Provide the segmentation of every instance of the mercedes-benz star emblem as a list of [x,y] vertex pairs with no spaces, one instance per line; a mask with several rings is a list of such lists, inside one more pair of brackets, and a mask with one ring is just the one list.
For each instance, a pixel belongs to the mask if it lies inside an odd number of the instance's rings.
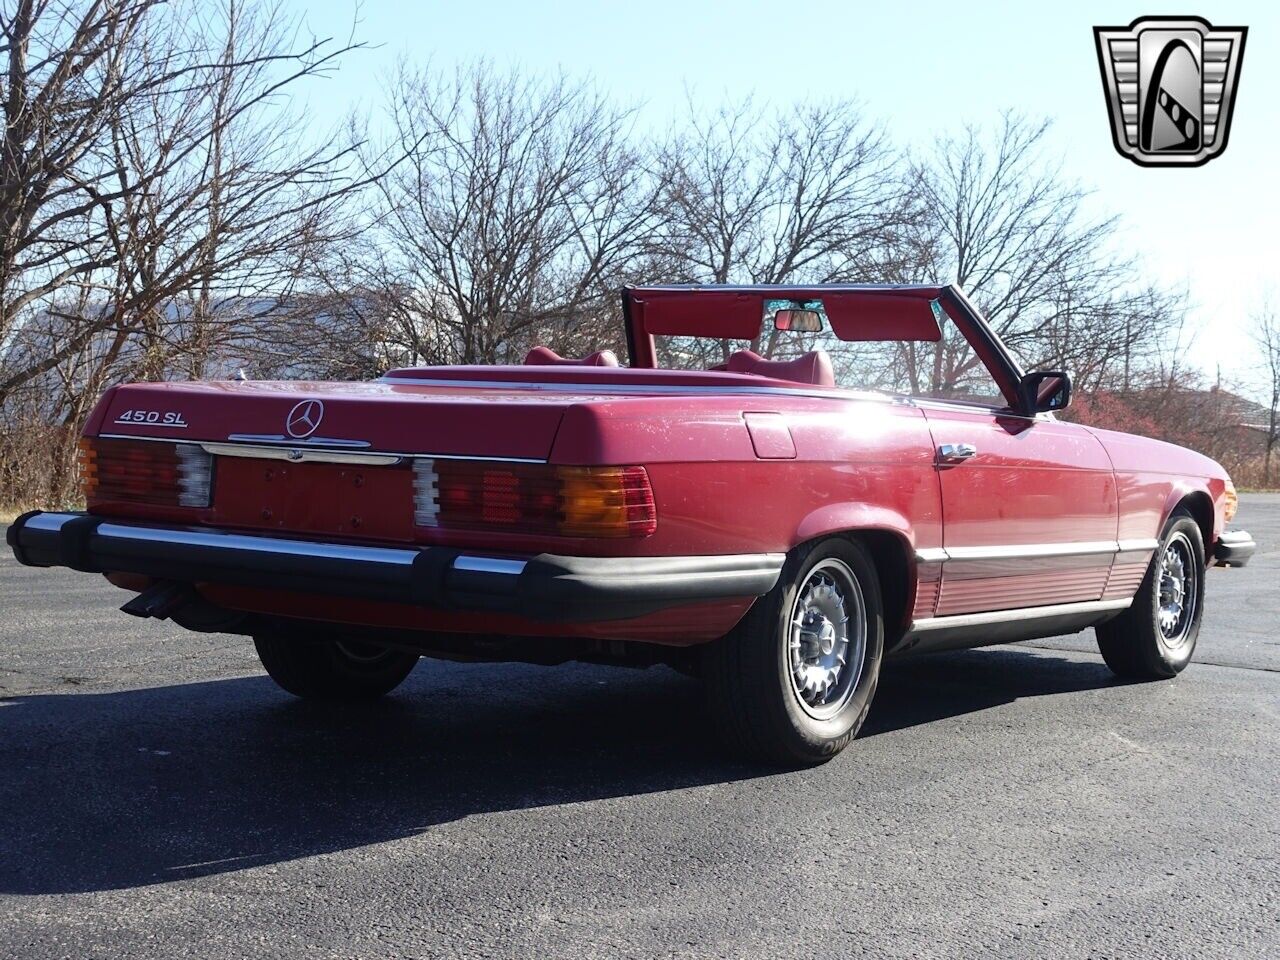
[[291,410],[286,420],[286,428],[289,435],[297,439],[303,439],[311,436],[318,428],[323,418],[324,412],[323,402],[319,400],[304,400],[295,405]]

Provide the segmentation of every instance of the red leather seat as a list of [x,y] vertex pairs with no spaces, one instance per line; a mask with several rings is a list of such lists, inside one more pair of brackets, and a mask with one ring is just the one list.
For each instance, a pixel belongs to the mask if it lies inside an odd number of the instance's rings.
[[826,351],[816,350],[789,361],[769,361],[748,349],[732,353],[725,367],[728,372],[745,373],[818,386],[835,387],[835,381],[832,362]]
[[546,346],[535,346],[527,355],[524,361],[524,365],[572,365],[614,367],[619,367],[620,363],[615,353],[610,350],[598,351],[580,359],[562,357]]

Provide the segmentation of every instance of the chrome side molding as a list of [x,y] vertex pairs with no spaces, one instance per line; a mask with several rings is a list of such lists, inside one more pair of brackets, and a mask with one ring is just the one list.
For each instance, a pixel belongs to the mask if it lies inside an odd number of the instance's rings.
[[1120,611],[1131,606],[1133,597],[1122,599],[1089,601],[935,617],[914,621],[907,632],[911,634],[919,634],[944,629],[974,627],[1003,623],[1042,620],[1065,616]]
[[917,563],[936,563],[951,560],[1000,560],[1095,555],[1154,551],[1160,543],[1154,539],[1131,539],[1129,540],[981,546],[976,547],[922,548],[916,550]]

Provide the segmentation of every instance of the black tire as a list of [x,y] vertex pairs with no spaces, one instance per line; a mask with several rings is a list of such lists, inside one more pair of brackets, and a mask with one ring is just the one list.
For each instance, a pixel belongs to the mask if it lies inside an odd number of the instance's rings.
[[[862,726],[878,683],[883,647],[883,607],[876,569],[863,545],[840,537],[798,547],[787,559],[775,588],[757,601],[738,625],[726,636],[704,648],[703,672],[713,721],[729,746],[755,759],[786,766],[808,766],[825,762],[845,748]],[[843,641],[848,660],[831,687],[811,695],[826,699],[815,704],[800,689],[792,654],[792,641],[805,636],[814,642],[795,648],[828,659],[826,623],[810,604],[800,610],[796,598],[812,583],[821,589],[825,575],[835,589],[851,594],[844,601],[849,624],[860,599],[863,625],[861,668],[853,672],[858,644],[854,626]],[[822,623],[821,630],[792,629],[793,614],[803,623]],[[838,583],[847,571],[851,584]],[[821,672],[825,668],[815,662],[811,669]]]
[[[1130,607],[1117,617],[1095,628],[1100,650],[1106,663],[1118,677],[1136,680],[1169,679],[1180,673],[1191,660],[1197,640],[1203,611],[1206,567],[1204,543],[1200,527],[1185,509],[1177,508],[1166,523],[1150,565]],[[1190,579],[1182,584],[1179,612],[1170,625],[1176,591],[1170,589],[1180,565]],[[1171,577],[1165,578],[1167,557],[1170,564]],[[1191,599],[1191,610],[1185,609],[1188,595]],[[1162,601],[1166,608],[1162,625]],[[1166,583],[1162,599],[1162,579]]]
[[381,697],[395,688],[407,677],[419,659],[417,654],[380,647],[355,641],[307,640],[275,636],[254,636],[254,644],[260,660],[270,677],[286,692],[305,699],[336,700],[363,700]]

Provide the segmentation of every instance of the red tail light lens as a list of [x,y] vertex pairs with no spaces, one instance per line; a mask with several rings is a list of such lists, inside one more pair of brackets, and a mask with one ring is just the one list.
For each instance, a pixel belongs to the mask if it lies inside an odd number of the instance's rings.
[[81,442],[80,459],[83,491],[88,505],[111,502],[187,507],[208,507],[211,501],[212,475],[212,456],[197,445],[154,441],[87,438]]
[[417,459],[414,464],[415,521],[419,526],[593,538],[647,537],[656,531],[656,510],[647,472],[641,466],[581,467],[502,463],[487,461]]

